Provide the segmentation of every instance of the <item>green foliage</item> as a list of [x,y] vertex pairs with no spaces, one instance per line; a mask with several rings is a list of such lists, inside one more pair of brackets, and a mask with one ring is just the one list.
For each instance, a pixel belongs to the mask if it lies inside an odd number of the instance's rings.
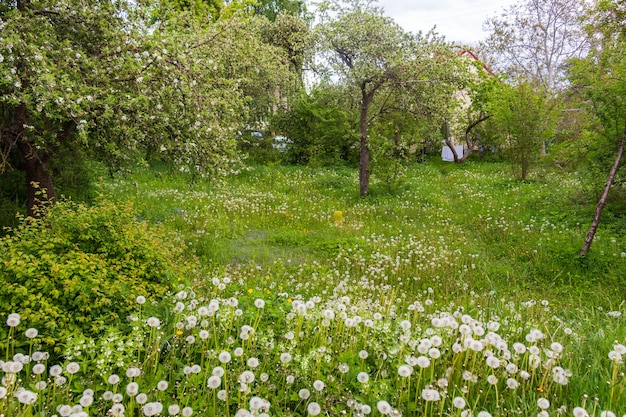
[[279,20],[281,15],[302,16],[306,13],[306,2],[301,0],[257,0],[253,6],[255,13],[266,17],[271,21]]
[[287,146],[286,153],[287,162],[299,164],[310,164],[314,166],[333,165],[344,163],[354,163],[356,159],[356,144],[359,140],[354,126],[353,117],[345,100],[342,90],[329,85],[322,85],[313,90],[310,94],[302,93],[292,107],[287,111],[275,117],[274,124],[279,133],[288,137],[293,142]]
[[182,264],[182,244],[175,241],[161,229],[137,220],[135,209],[130,203],[120,204],[102,199],[93,207],[67,202],[57,203],[42,219],[24,218],[20,225],[0,240],[0,316],[20,310],[24,319],[40,330],[43,343],[52,345],[77,331],[92,336],[98,335],[106,326],[115,325],[124,327],[128,316],[135,306],[135,296],[142,295],[156,302],[169,291],[176,280],[185,278],[190,269]]
[[490,92],[489,112],[493,117],[500,137],[505,146],[503,150],[505,156],[512,164],[514,175],[523,180],[527,178],[532,167],[537,163],[543,143],[552,137],[557,120],[558,110],[556,104],[542,87],[524,80],[520,80],[513,84],[503,83],[494,84]]
[[263,134],[256,132],[245,132],[239,137],[238,148],[246,157],[246,162],[249,164],[266,164],[270,165],[279,163],[283,158],[285,151],[276,147],[279,145],[274,142],[274,137],[268,134]]
[[188,13],[178,13],[150,28],[151,10],[144,2],[85,2],[65,0],[61,1],[24,2],[21,9],[11,4],[2,15],[2,41],[0,45],[0,72],[10,74],[0,80],[0,136],[2,143],[1,170],[25,169],[27,183],[36,182],[47,188],[50,199],[54,201],[55,193],[47,166],[63,151],[75,155],[87,148],[95,157],[114,166],[141,158],[148,151],[179,169],[210,177],[220,177],[240,161],[236,151],[236,132],[265,118],[274,105],[283,86],[293,84],[286,52],[261,40],[260,33],[265,20],[239,12],[207,26]]
[[[610,167],[615,160],[617,145],[620,138],[626,135],[626,81],[623,76],[626,70],[626,60],[623,51],[626,46],[626,34],[623,29],[624,25],[624,5],[619,1],[603,0],[598,2],[586,15],[587,28],[589,35],[596,39],[596,43],[587,56],[583,58],[572,60],[569,67],[569,76],[575,96],[581,103],[581,107],[588,120],[582,125],[585,129],[580,145],[581,150],[578,155],[582,155],[592,177],[605,179]],[[596,181],[598,187],[602,186],[603,182]]]

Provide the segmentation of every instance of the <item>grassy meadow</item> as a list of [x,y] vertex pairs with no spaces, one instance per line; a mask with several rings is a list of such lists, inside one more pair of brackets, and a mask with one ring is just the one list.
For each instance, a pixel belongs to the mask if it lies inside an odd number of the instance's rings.
[[0,390],[0,414],[7,416],[149,416],[153,415],[242,416],[540,416],[626,416],[626,399],[623,357],[626,353],[626,236],[623,215],[624,202],[615,197],[608,205],[589,255],[577,257],[595,209],[598,192],[574,173],[542,171],[528,182],[513,180],[508,164],[471,162],[460,166],[434,161],[409,166],[404,181],[391,188],[374,180],[368,198],[359,198],[357,171],[349,168],[249,167],[219,183],[192,182],[186,175],[149,170],[101,181],[97,188],[109,200],[134,203],[138,219],[172,230],[194,267],[192,277],[178,277],[179,289],[161,301],[129,293],[138,302],[126,333],[111,327],[101,338],[73,337],[66,342],[58,364],[38,348],[37,333],[17,316],[8,317],[9,337],[2,365],[4,376]]

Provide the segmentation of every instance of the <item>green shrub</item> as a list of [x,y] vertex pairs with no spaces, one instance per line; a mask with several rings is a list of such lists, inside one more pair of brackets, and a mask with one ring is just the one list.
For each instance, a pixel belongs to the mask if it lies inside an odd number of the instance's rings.
[[21,224],[0,240],[0,317],[18,311],[27,325],[38,329],[41,341],[47,345],[55,345],[70,334],[81,333],[90,336],[98,336],[108,326],[124,326],[130,313],[136,310],[136,296],[141,295],[150,300],[160,300],[162,296],[173,288],[174,282],[189,272],[189,265],[182,262],[182,244],[178,245],[159,228],[138,220],[131,203],[119,204],[102,199],[93,206],[66,202],[57,203],[41,219],[23,218]]

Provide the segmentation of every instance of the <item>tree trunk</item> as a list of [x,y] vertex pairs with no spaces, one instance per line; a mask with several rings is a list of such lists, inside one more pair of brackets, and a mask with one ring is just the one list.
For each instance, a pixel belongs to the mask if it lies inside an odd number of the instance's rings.
[[472,129],[484,121],[490,118],[490,116],[481,116],[479,119],[473,122],[467,127],[465,132],[465,136],[467,147],[467,152],[463,156],[460,161],[461,164],[466,160],[473,151],[474,146],[472,142],[470,134]]
[[585,242],[579,254],[582,257],[587,253],[592,243],[598,226],[600,221],[600,217],[603,209],[606,204],[608,195],[618,168],[619,166],[626,142],[626,129],[625,127],[624,135],[620,141],[617,154],[605,185],[604,191],[598,203],[592,224],[586,236]]
[[361,89],[362,95],[360,117],[360,161],[359,176],[360,194],[362,197],[366,196],[369,188],[369,168],[370,154],[369,149],[367,128],[368,126],[368,112],[369,106],[372,100],[373,94],[366,91],[366,86],[364,83]]
[[445,142],[446,144],[452,152],[454,160],[455,163],[459,163],[459,158],[457,153],[455,147],[452,142],[450,132],[449,125],[447,121],[444,121],[445,127],[445,137],[446,135]]
[[41,210],[50,204],[55,203],[57,199],[55,189],[50,174],[46,171],[47,162],[39,158],[31,144],[23,140],[18,140],[17,145],[20,152],[23,158],[24,165],[23,167],[27,183],[27,207],[29,216],[37,217],[43,214]]

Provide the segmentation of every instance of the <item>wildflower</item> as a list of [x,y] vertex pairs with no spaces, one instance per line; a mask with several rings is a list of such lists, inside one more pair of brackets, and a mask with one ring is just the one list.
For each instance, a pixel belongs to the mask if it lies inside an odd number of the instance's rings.
[[243,372],[242,372],[239,378],[239,381],[247,384],[253,382],[255,378],[254,373],[250,371],[245,371]]
[[230,353],[226,351],[222,351],[219,355],[218,358],[220,362],[225,364],[231,361],[231,357]]
[[369,355],[367,351],[363,350],[361,350],[358,354],[361,359],[366,360]]
[[109,410],[109,414],[116,417],[122,417],[124,414],[125,408],[123,404],[114,404]]
[[321,410],[321,409],[320,405],[316,402],[310,402],[307,408],[308,414],[312,416],[316,416],[320,414]]
[[16,396],[18,400],[21,404],[27,404],[25,405],[33,404],[37,399],[37,394],[31,391],[27,390],[23,390],[16,393]]
[[491,368],[493,369],[497,369],[500,365],[500,361],[497,357],[493,356],[489,356],[486,360],[486,364]]
[[190,407],[184,407],[181,414],[182,414],[183,417],[190,417],[193,413],[193,409]]
[[92,405],[93,403],[93,396],[89,396],[83,395],[80,399],[79,401],[80,405],[84,407],[88,407]]
[[409,377],[412,373],[413,369],[410,366],[406,365],[403,365],[399,366],[397,371],[399,376],[404,377]]
[[557,353],[561,353],[563,351],[563,347],[560,343],[556,342],[553,342],[551,345],[550,349]]
[[608,358],[612,361],[618,364],[624,363],[623,362],[623,356],[618,351],[614,350],[613,350],[608,353]]
[[369,375],[365,372],[360,372],[357,376],[357,380],[362,383],[367,383],[369,380]]
[[474,351],[477,352],[479,352],[483,350],[484,348],[484,346],[482,342],[481,341],[472,339],[469,344],[469,348]]
[[141,305],[145,303],[146,302],[146,298],[144,296],[140,295],[136,297],[136,302]]
[[254,301],[254,305],[258,308],[261,309],[263,309],[265,305],[265,301],[261,299],[257,299]]
[[137,394],[138,392],[138,384],[135,382],[130,382],[126,387],[126,393],[131,397]]
[[57,407],[57,410],[62,417],[68,417],[72,412],[72,408],[71,406],[66,404],[62,404]]
[[508,363],[506,366],[506,370],[509,374],[513,374],[517,373],[518,369],[517,365],[513,363]]
[[208,339],[209,335],[209,332],[205,330],[201,330],[199,333],[199,337],[203,340],[204,340]]
[[292,359],[292,357],[290,353],[286,352],[280,355],[280,359],[282,363],[289,363]]
[[102,398],[107,401],[109,401],[111,400],[113,396],[113,393],[114,392],[106,390],[102,395]]
[[249,367],[254,368],[258,367],[259,365],[259,361],[257,358],[253,357],[252,357],[248,359],[247,364]]
[[250,399],[249,403],[249,407],[252,412],[256,411],[264,407],[265,403],[264,399],[261,398],[257,396],[255,396]]
[[161,413],[163,408],[162,404],[159,402],[150,402],[143,405],[142,410],[145,416],[148,417],[157,415]]
[[482,411],[477,414],[477,417],[492,417],[490,413],[486,411]]
[[46,381],[39,381],[35,384],[35,388],[40,391],[44,390],[47,386],[47,385]]
[[496,376],[492,374],[487,377],[488,384],[494,385],[498,383],[498,380]]
[[219,390],[217,394],[217,398],[221,400],[222,401],[226,401],[227,397],[227,393],[226,390]]
[[9,315],[6,322],[9,327],[15,327],[19,325],[20,321],[20,315],[17,313],[11,313],[13,314],[9,314]]
[[212,372],[212,375],[217,376],[221,378],[224,375],[225,371],[221,366],[218,366],[214,368]]
[[25,331],[25,336],[30,339],[35,338],[38,334],[38,330],[34,328],[30,328]]
[[537,400],[537,404],[540,409],[544,410],[549,408],[550,406],[550,401],[545,398],[540,398]]
[[214,389],[218,388],[221,384],[221,378],[215,375],[212,375],[212,376],[208,378],[207,385],[208,388]]
[[188,344],[192,344],[196,342],[194,341],[196,340],[194,336],[192,335],[190,335],[186,337],[186,341]]
[[129,378],[139,377],[141,375],[141,371],[139,368],[135,367],[130,367],[126,372],[126,376]]
[[7,389],[5,387],[1,386],[0,387],[0,399],[2,399],[6,396],[7,392]]
[[20,362],[8,361],[10,362],[5,362],[2,366],[2,370],[6,373],[10,373],[15,374],[19,373],[23,368],[23,364]]
[[123,399],[123,395],[119,393],[117,393],[113,395],[112,400],[115,403],[121,403]]
[[109,376],[107,381],[108,381],[109,384],[114,385],[119,383],[120,381],[119,375],[113,374]]
[[146,322],[148,326],[155,328],[160,327],[161,323],[159,319],[155,317],[149,317]]
[[308,389],[304,388],[298,392],[299,399],[300,398],[304,400],[308,399],[310,396],[310,392]]
[[518,381],[513,378],[509,378],[506,380],[506,384],[509,389],[516,389],[520,386],[519,385]]
[[286,378],[286,383],[289,384],[293,384],[295,381],[295,377],[292,375],[288,375]]
[[417,365],[421,368],[426,368],[430,366],[431,362],[429,358],[425,356],[421,356],[417,358]]
[[576,417],[589,417],[589,415],[585,409],[581,407],[575,407],[573,410],[573,416]]
[[70,362],[66,367],[66,372],[69,374],[73,374],[77,373],[80,368],[79,364],[75,362]]
[[173,405],[168,406],[168,413],[173,416],[177,415],[180,411],[180,406],[176,404],[171,404]]
[[62,374],[62,369],[60,365],[53,365],[49,370],[49,374],[54,377],[58,376]]
[[316,391],[320,392],[324,389],[325,385],[321,380],[317,380],[313,382],[313,386]]
[[159,391],[163,391],[167,390],[167,389],[169,385],[167,381],[163,380],[162,380],[157,383],[157,388]]
[[383,400],[379,401],[378,400],[377,407],[378,411],[382,414],[385,415],[390,413],[392,409],[392,408],[388,402]]
[[421,394],[422,398],[426,401],[438,401],[441,399],[440,395],[438,391],[433,389],[423,389]]
[[45,370],[45,366],[42,364],[38,364],[35,364],[32,369],[32,373],[36,375],[42,374]]
[[455,397],[452,401],[452,403],[456,408],[461,409],[465,408],[466,404],[466,402],[464,398],[460,397]]

